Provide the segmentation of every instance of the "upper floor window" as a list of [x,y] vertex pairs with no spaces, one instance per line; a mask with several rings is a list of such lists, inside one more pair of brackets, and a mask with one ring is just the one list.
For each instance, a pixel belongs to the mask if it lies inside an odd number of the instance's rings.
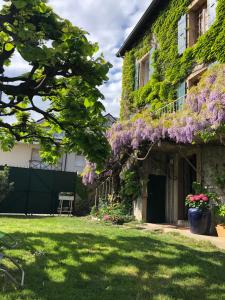
[[136,61],[135,76],[135,90],[136,90],[141,87],[145,86],[150,79],[154,71],[153,64],[152,65],[153,59],[153,53],[155,49],[153,46],[152,48],[149,53],[148,53],[144,56],[138,61]]
[[188,46],[190,46],[194,45],[200,36],[201,36],[207,31],[208,27],[208,13],[207,0],[204,1],[200,0],[199,1],[195,1],[191,4],[189,8],[188,19]]
[[143,87],[149,80],[149,65],[150,63],[149,58],[149,54],[146,55],[141,59],[140,64],[140,72],[139,83],[139,87]]
[[196,30],[196,34],[197,38],[204,34],[207,30],[208,24],[207,18],[208,20],[207,3],[205,3],[197,12],[196,14],[197,18],[197,25],[198,29]]
[[214,22],[216,17],[216,5],[218,0],[193,0],[188,9],[188,14],[183,15],[178,22],[178,52],[180,55],[184,52],[186,48],[194,45],[197,41],[199,37],[205,33]]

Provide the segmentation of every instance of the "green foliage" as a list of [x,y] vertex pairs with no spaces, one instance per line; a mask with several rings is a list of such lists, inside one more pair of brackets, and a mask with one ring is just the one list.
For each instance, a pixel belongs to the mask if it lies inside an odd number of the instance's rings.
[[[167,6],[159,12],[152,24],[150,24],[151,30],[147,29],[143,36],[137,42],[130,51],[126,52],[124,60],[123,71],[123,91],[121,105],[121,119],[127,119],[135,111],[142,109],[147,105],[150,105],[150,110],[153,111],[177,98],[176,92],[178,83],[184,81],[191,73],[194,66],[203,62],[210,63],[215,61],[225,63],[225,45],[224,41],[225,31],[225,4],[223,0],[218,0],[217,9],[217,18],[214,23],[204,35],[200,37],[196,44],[192,47],[186,49],[182,56],[178,55],[177,37],[178,25],[178,21],[182,15],[186,13],[191,0],[170,0]],[[157,44],[157,49],[154,54],[154,74],[148,83],[137,91],[132,90],[131,87],[134,87],[134,75],[128,70],[134,69],[135,60],[140,58],[150,51],[151,43],[153,37]]]
[[224,224],[225,226],[225,204],[221,203],[220,205],[216,206],[215,210],[214,213],[215,211],[216,222],[219,224]]
[[14,184],[13,182],[9,182],[9,169],[6,165],[3,170],[0,171],[0,203],[2,202],[13,189],[14,188]]
[[108,200],[104,199],[100,199],[98,207],[94,206],[91,210],[91,215],[97,217],[101,220],[105,221],[106,222],[111,222],[115,224],[122,224],[126,222],[130,222],[133,218],[129,213],[125,204],[123,203],[117,203],[109,202]]
[[140,183],[140,179],[136,170],[130,169],[132,170],[127,170],[122,173],[121,176],[121,185],[120,196],[122,200],[122,202],[125,206],[127,210],[127,211],[131,212],[133,200],[137,199],[140,195],[141,190]]
[[[105,135],[105,120],[102,115],[104,107],[100,101],[104,97],[98,88],[108,79],[107,74],[111,65],[101,56],[96,55],[99,49],[97,44],[88,41],[86,32],[72,24],[67,20],[61,18],[47,5],[45,0],[6,0],[7,4],[0,10],[0,74],[7,73],[7,67],[11,64],[14,53],[19,54],[27,63],[31,71],[16,77],[2,76],[0,82],[0,90],[4,92],[3,97],[0,103],[1,116],[13,116],[16,120],[13,124],[8,122],[6,118],[0,118],[0,144],[3,150],[10,150],[17,141],[32,143],[37,142],[41,144],[42,155],[43,159],[51,163],[56,162],[59,156],[64,152],[74,151],[85,155],[90,160],[100,165],[108,155],[109,148]],[[45,120],[41,123],[36,123],[32,116],[34,112],[40,118]],[[59,134],[65,133],[61,141],[53,139],[55,133]],[[34,100],[39,97],[39,101]]]
[[82,178],[79,176],[77,176],[76,183],[76,193],[75,210],[75,214],[78,216],[83,216],[89,214],[90,210],[92,205],[89,198],[89,192],[88,187],[83,184],[82,182]]
[[215,181],[218,186],[222,189],[225,189],[225,172],[219,173],[217,172],[216,176],[215,177]]
[[99,217],[104,221],[110,221],[115,224],[123,224],[123,223],[131,221],[132,217],[126,213],[128,212],[127,211],[125,205],[121,203],[113,203],[101,208],[99,211]]

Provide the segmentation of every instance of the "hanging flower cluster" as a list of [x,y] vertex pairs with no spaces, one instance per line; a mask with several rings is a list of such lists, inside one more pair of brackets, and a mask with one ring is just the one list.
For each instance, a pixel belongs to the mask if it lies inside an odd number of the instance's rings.
[[82,181],[84,185],[93,184],[95,179],[96,173],[96,164],[89,162],[87,162],[84,170],[82,174]]
[[151,118],[150,113],[146,118],[146,111],[144,112],[142,117],[140,113],[130,121],[114,124],[107,134],[108,139],[112,148],[114,155],[118,155],[123,149],[128,148],[135,150],[139,148],[143,142],[149,142],[153,143],[163,139],[168,139],[176,142],[177,143],[192,143],[196,137],[204,130],[214,131],[225,122],[225,65],[219,65],[211,68],[206,72],[198,86],[192,88],[187,97],[185,106],[182,111],[163,115],[157,120]]

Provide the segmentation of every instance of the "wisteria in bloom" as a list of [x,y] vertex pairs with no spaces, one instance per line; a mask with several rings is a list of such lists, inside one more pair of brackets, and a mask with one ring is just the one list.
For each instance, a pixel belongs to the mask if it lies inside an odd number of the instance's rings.
[[148,119],[139,117],[137,120],[118,123],[113,125],[113,126],[108,133],[108,139],[111,145],[114,155],[118,155],[123,150],[128,148],[132,150],[136,150],[145,142],[149,142],[154,143],[163,139],[168,139],[180,143],[192,143],[198,134],[205,129],[212,130],[216,129],[225,122],[225,65],[217,65],[208,70],[197,87],[194,87],[187,96],[185,107],[182,113],[168,114],[160,118],[156,121],[151,119],[150,114]]
[[96,170],[96,165],[93,163],[87,162],[84,170],[82,174],[82,181],[84,185],[93,184],[95,179],[96,173],[95,174]]
[[[184,108],[181,112],[169,113],[162,116],[158,119],[152,119],[151,114],[146,114],[146,110],[142,115],[139,113],[136,118],[135,115],[132,120],[115,123],[107,133],[107,137],[115,157],[124,151],[131,150],[137,150],[144,143],[157,143],[164,139],[173,141],[184,144],[192,143],[197,135],[198,136],[203,130],[212,131],[217,130],[221,125],[225,124],[225,65],[219,65],[211,68],[207,71],[197,86],[191,89],[187,96]],[[83,174],[83,182],[86,184],[93,183],[95,176],[95,170],[96,166],[94,164],[88,163]]]

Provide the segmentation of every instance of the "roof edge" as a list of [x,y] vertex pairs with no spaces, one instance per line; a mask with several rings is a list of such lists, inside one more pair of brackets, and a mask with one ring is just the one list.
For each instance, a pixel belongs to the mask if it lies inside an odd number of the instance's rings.
[[136,25],[126,39],[123,44],[120,48],[116,54],[117,57],[123,57],[126,51],[130,45],[134,42],[135,38],[139,31],[145,23],[150,15],[151,15],[154,9],[159,5],[160,1],[161,0],[152,0],[146,11],[144,13]]

